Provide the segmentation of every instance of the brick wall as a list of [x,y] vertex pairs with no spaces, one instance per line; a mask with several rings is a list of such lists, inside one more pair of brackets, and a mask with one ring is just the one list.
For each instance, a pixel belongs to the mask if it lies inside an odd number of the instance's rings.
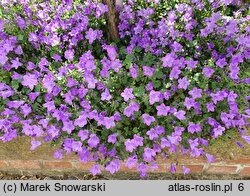
[[[89,163],[85,164],[78,161],[78,157],[75,155],[68,155],[62,160],[53,160],[53,152],[56,148],[46,144],[41,145],[34,151],[30,151],[30,138],[18,138],[10,142],[6,143],[0,142],[0,172],[15,174],[36,174],[61,175],[67,173],[72,173],[76,174],[78,173],[87,172],[94,163]],[[178,158],[175,157],[165,160],[158,159],[159,168],[154,171],[160,173],[169,173],[169,170],[171,162],[176,163],[178,160],[177,173],[182,173],[182,165],[184,165],[190,169],[192,174],[207,175],[227,175],[238,176],[239,178],[244,177],[250,178],[250,155],[249,150],[246,146],[244,149],[235,148],[234,150],[228,148],[228,154],[234,154],[234,156],[226,156],[226,154],[220,155],[220,159],[217,159],[217,162],[211,164],[207,163],[206,158],[191,158],[187,156],[182,156]],[[135,172],[135,170],[130,170],[123,165],[122,163],[121,172]]]
[[[26,173],[33,174],[47,174],[60,175],[66,173],[79,173],[85,171],[86,173],[94,163],[89,163],[85,164],[80,162],[76,160],[29,160],[0,160],[0,171],[15,174],[22,174]],[[240,177],[250,176],[250,159],[245,159],[233,160],[225,162],[218,162],[210,164],[201,159],[190,159],[180,160],[176,168],[177,173],[182,173],[182,165],[184,165],[190,169],[193,174],[203,174],[207,175],[211,174],[215,175],[219,174],[232,175],[236,175]],[[169,173],[170,160],[164,161],[159,159],[159,168],[154,171],[160,173]],[[123,165],[122,163],[121,172],[135,172],[135,170],[130,170]]]

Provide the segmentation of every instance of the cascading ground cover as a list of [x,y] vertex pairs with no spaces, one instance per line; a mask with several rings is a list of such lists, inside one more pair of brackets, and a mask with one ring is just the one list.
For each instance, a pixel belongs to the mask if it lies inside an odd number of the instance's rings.
[[[218,138],[239,133],[246,142],[250,145],[250,136],[245,132],[250,113],[249,104],[249,59],[250,55],[249,10],[237,1],[174,1],[127,1],[119,14],[120,21],[118,26],[120,39],[111,43],[108,39],[107,26],[104,15],[108,10],[108,6],[96,1],[31,1],[27,0],[15,1],[7,0],[1,2],[0,15],[0,120],[1,140],[7,142],[23,134],[32,137],[31,150],[33,150],[44,142],[55,142],[59,149],[53,154],[57,160],[63,158],[63,153],[78,153],[80,161],[85,163],[91,161],[97,162],[90,170],[94,175],[101,173],[100,164],[112,174],[118,171],[123,160],[128,168],[136,167],[142,177],[157,168],[156,155],[165,158],[170,154],[179,151],[184,154],[188,153],[193,157],[206,156],[209,162],[215,161],[215,157],[202,149]],[[183,166],[184,175],[189,173],[189,169]],[[174,162],[169,171],[175,172]],[[236,141],[240,148],[245,145]]]

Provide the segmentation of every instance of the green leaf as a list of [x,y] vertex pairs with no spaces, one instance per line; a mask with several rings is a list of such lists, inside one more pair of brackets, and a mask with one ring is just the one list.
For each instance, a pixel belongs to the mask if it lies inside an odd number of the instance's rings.
[[124,64],[127,69],[129,69],[132,65],[132,56],[131,55],[127,55],[124,61]]
[[17,37],[19,41],[22,41],[24,37],[23,35],[19,34]]
[[161,71],[156,70],[154,73],[154,76],[158,79],[162,79],[163,77],[163,72]]
[[153,80],[154,87],[157,88],[161,87],[161,83],[162,84],[160,80],[155,80],[154,82]]
[[140,97],[144,95],[145,91],[145,87],[144,86],[140,86],[136,88],[134,88],[134,94],[136,97]]
[[12,88],[16,90],[19,88],[19,82],[17,80],[13,80],[11,83]]
[[138,133],[138,128],[134,128],[133,131],[134,133]]

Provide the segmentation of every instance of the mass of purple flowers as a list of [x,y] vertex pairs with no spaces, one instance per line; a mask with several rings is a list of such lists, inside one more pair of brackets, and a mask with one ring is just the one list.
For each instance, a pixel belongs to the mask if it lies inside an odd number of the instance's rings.
[[[53,1],[5,0],[0,2],[0,138],[4,143],[22,135],[32,137],[30,150],[34,150],[45,142],[55,142],[59,147],[54,153],[55,159],[62,159],[64,155],[72,152],[78,154],[80,162],[96,162],[90,171],[93,175],[100,174],[103,168],[113,174],[119,170],[123,161],[129,169],[136,168],[142,177],[157,168],[157,157],[167,158],[172,153],[188,154],[192,157],[204,156],[210,163],[217,159],[203,150],[213,140],[228,136],[228,132],[241,140],[234,141],[241,147],[250,142],[250,136],[247,131],[250,115],[249,95],[250,73],[250,19],[247,6],[242,6],[239,0],[210,0],[206,1],[196,0],[187,1],[131,0],[125,1],[123,8],[119,12],[119,22],[118,26],[120,39],[110,42],[104,13],[108,12],[108,7],[96,0],[77,1],[71,0]],[[191,170],[183,165],[183,173],[188,174]],[[177,172],[173,162],[170,168],[171,173]]]

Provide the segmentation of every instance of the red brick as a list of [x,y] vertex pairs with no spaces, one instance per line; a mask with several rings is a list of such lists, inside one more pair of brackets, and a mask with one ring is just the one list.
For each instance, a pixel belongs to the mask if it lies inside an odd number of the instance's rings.
[[95,163],[94,162],[90,162],[86,163],[80,162],[76,161],[78,162],[73,162],[73,167],[78,170],[88,171],[94,164],[95,166]]
[[177,173],[183,173],[182,167],[184,166],[190,169],[190,173],[202,173],[203,171],[203,167],[205,166],[201,165],[179,165],[176,167]]
[[161,173],[165,173],[169,171],[169,164],[158,164],[158,168],[156,170],[155,168],[153,172],[155,172],[158,173],[156,172]]
[[240,175],[249,176],[250,176],[250,167],[246,167],[242,169],[240,173]]
[[246,159],[240,159],[225,161],[228,163],[237,164],[250,165],[250,159],[248,158],[244,158]]
[[207,163],[207,160],[206,159],[202,157],[196,158],[181,158],[181,156],[178,160],[179,165],[180,164],[185,164],[183,165],[188,164],[188,165],[191,164],[196,164],[200,165],[198,164],[203,164]]
[[41,165],[39,160],[10,160],[8,161],[9,165],[9,169],[41,169]]
[[186,167],[190,169],[191,172],[196,173],[202,173],[203,171],[204,165],[187,165]]
[[6,161],[2,160],[0,160],[0,169],[4,169],[8,168],[8,163],[7,165]]
[[236,172],[237,167],[235,166],[210,166],[207,171],[209,173],[220,174],[218,173],[225,174],[235,174]]
[[181,157],[177,159],[166,159],[164,160],[160,158],[158,159],[157,160],[158,163],[163,163],[167,164],[171,163],[186,164],[202,164],[207,163],[207,160],[201,157],[199,158],[195,158]]
[[177,161],[174,159],[169,159],[167,158],[163,160],[162,158],[158,158],[156,159],[157,161],[156,162],[160,164],[167,164],[174,163]]
[[124,163],[122,163],[119,171],[124,172],[136,172],[136,168],[134,167],[131,169],[130,169],[124,165],[126,164]]
[[[158,164],[158,168],[155,168],[152,172],[149,168],[148,172],[161,173],[165,173],[169,171],[169,164]],[[138,172],[136,167],[134,167],[131,169],[128,168],[128,166],[127,168],[123,162],[121,165],[121,167],[119,171],[124,172]]]
[[44,161],[43,164],[43,168],[46,169],[73,169],[73,167],[71,162],[61,161]]

